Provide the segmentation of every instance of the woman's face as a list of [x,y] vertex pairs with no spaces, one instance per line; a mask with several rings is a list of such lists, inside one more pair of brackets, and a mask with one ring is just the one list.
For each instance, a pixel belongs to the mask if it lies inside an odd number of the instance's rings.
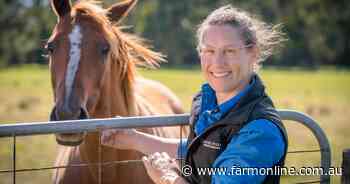
[[248,84],[253,71],[253,67],[257,60],[257,50],[254,45],[248,48],[244,43],[237,29],[229,25],[213,25],[206,28],[203,35],[202,43],[200,47],[200,55],[202,71],[210,86],[218,93],[230,95],[234,95]]

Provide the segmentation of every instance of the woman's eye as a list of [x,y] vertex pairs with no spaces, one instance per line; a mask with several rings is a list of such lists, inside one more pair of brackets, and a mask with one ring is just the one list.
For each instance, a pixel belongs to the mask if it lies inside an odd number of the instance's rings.
[[225,52],[228,54],[236,54],[238,52],[234,49],[227,49]]
[[237,49],[228,49],[224,51],[224,54],[228,57],[236,57],[238,53]]

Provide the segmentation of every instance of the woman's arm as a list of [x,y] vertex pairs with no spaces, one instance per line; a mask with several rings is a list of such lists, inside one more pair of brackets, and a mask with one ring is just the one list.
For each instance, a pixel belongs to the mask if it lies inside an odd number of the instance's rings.
[[141,132],[134,129],[112,129],[110,130],[103,131],[102,136],[102,145],[108,146],[120,149],[132,149],[141,152],[146,155],[149,155],[156,152],[166,152],[169,156],[173,158],[177,158],[177,150],[181,139],[171,138],[165,138]]
[[177,158],[177,151],[180,141],[180,139],[174,138],[165,138],[145,133],[137,131],[136,130],[134,149],[141,152],[146,155],[148,155],[152,154],[156,152],[166,152],[172,158]]

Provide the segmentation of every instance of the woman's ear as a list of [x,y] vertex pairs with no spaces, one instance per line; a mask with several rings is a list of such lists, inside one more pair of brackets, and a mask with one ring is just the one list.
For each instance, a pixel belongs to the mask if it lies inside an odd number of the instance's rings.
[[255,44],[252,48],[251,53],[252,51],[252,56],[254,60],[258,61],[260,53],[260,50],[259,49]]
[[128,14],[132,8],[136,5],[137,1],[138,0],[127,0],[120,2],[113,5],[109,8],[108,8],[107,12],[108,16],[109,17],[111,21],[118,23],[122,21]]
[[255,70],[256,70],[257,65],[258,67],[259,58],[260,52],[259,54],[259,49],[258,47],[254,45],[252,48],[250,48],[249,52],[250,56],[249,60],[250,64],[254,71]]

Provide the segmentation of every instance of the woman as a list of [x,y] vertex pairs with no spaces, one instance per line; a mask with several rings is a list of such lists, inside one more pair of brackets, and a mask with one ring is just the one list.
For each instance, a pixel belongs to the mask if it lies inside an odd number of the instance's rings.
[[[268,173],[263,174],[259,173],[243,174],[240,169],[247,168],[271,168],[275,169],[284,164],[287,147],[287,137],[284,128],[272,102],[264,90],[264,86],[257,73],[259,64],[271,54],[274,48],[284,41],[282,33],[278,31],[278,26],[270,26],[252,17],[249,13],[235,8],[229,5],[220,8],[212,12],[200,25],[197,31],[198,43],[198,50],[201,62],[201,68],[207,83],[202,85],[200,92],[193,98],[190,122],[191,131],[187,140],[181,142],[177,139],[162,138],[133,130],[124,131],[110,130],[104,132],[102,140],[105,145],[123,149],[135,149],[149,156],[142,159],[149,175],[155,183],[183,184],[188,183],[279,183],[279,176]],[[173,160],[178,157],[184,157],[184,166],[182,173],[178,172],[177,165]],[[202,173],[204,168],[221,168],[226,173]]]

